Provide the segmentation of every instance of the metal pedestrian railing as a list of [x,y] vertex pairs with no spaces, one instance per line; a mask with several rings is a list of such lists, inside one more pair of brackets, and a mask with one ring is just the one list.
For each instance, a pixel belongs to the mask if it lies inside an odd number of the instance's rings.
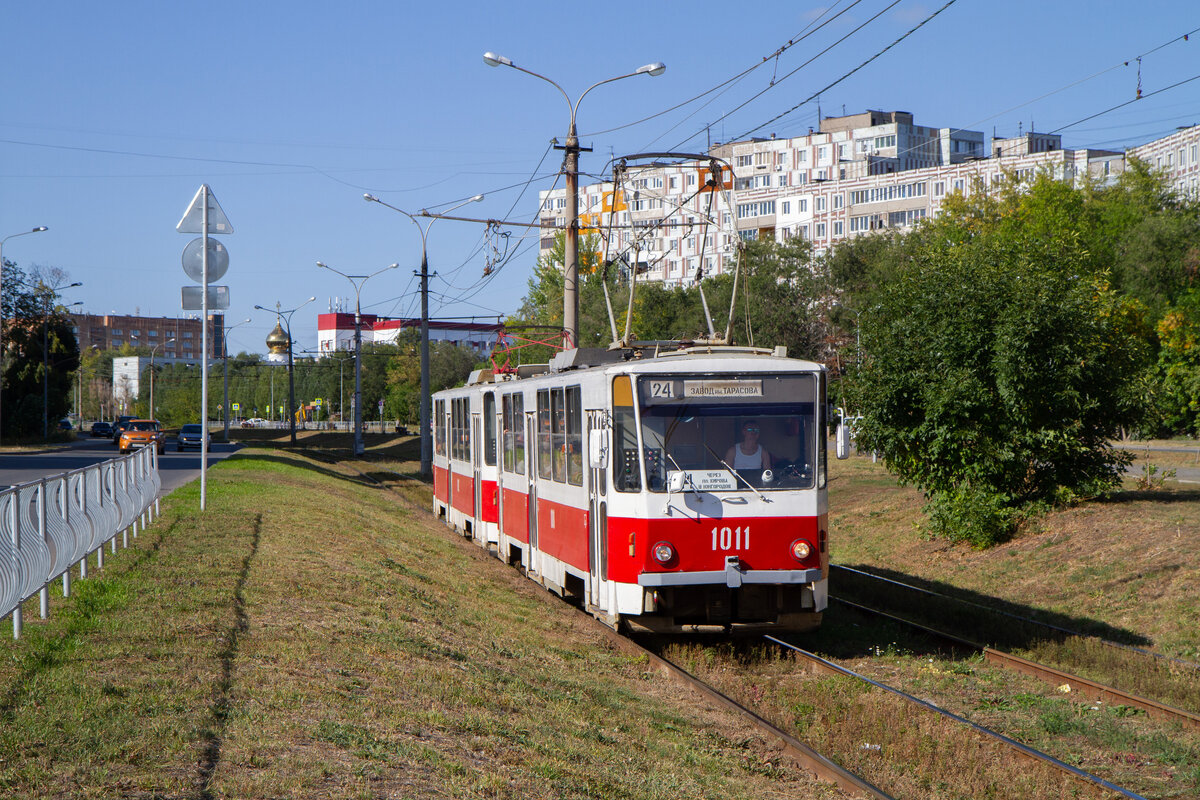
[[0,619],[12,614],[14,639],[22,633],[22,604],[36,593],[40,598],[40,615],[44,620],[49,614],[49,584],[61,577],[63,597],[70,597],[72,567],[78,566],[80,579],[88,578],[89,558],[95,553],[97,570],[103,568],[106,543],[114,556],[118,548],[118,533],[123,547],[159,514],[158,495],[161,486],[156,449],[150,445],[125,456],[92,466],[0,490]]

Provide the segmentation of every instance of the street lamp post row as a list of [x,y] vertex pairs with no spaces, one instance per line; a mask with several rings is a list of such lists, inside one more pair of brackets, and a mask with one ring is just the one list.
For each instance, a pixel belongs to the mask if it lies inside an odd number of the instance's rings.
[[358,275],[348,275],[318,260],[317,266],[331,271],[348,279],[354,288],[356,297],[355,316],[355,378],[354,401],[354,440],[353,451],[355,456],[363,455],[365,449],[363,440],[361,390],[361,290],[367,280],[386,271],[397,268],[400,264],[394,263],[366,276]]
[[[400,213],[409,218],[417,228],[421,238],[422,249],[420,273],[421,315],[420,342],[421,379],[420,396],[420,474],[427,475],[432,471],[432,448],[429,349],[428,302],[428,282],[429,276],[427,250],[427,239],[429,230],[434,222],[440,216],[431,214],[422,208],[418,216],[428,217],[429,221],[423,229],[413,214],[391,205],[368,193],[364,195],[364,200],[377,203]],[[485,195],[479,194],[461,202],[441,213],[445,215],[469,203],[482,201]]]
[[270,309],[255,304],[254,309],[276,314],[278,320],[284,324],[288,342],[288,370],[289,392],[289,406],[288,411],[290,430],[290,442],[292,446],[296,445],[294,384],[293,369],[293,343],[290,328],[290,321],[294,313],[315,300],[315,296],[312,296],[291,310],[282,310],[278,301],[275,309]]
[[[10,239],[48,230],[47,226],[39,226],[30,230],[6,236],[0,239],[0,401],[2,401],[3,373],[4,373],[3,344],[3,331],[4,315],[2,311],[3,271],[3,245]],[[2,425],[0,425],[0,435],[2,435]],[[2,418],[0,418],[0,423],[2,423]]]
[[[223,327],[222,336],[223,370],[224,393],[223,398],[223,419],[224,441],[229,442],[229,387],[227,338],[230,331],[253,320],[248,318],[232,326]],[[203,430],[207,437],[207,420]]]
[[587,88],[574,103],[560,85],[548,77],[516,65],[510,59],[492,52],[486,52],[483,57],[484,62],[491,67],[506,66],[546,81],[558,89],[566,101],[570,111],[570,120],[565,145],[556,148],[565,151],[564,171],[566,175],[567,212],[567,226],[564,245],[564,326],[569,346],[578,346],[578,252],[579,220],[578,183],[579,155],[584,148],[580,148],[576,126],[576,117],[578,108],[583,99],[592,89],[605,84],[642,74],[658,76],[664,73],[666,68],[663,63],[657,62],[641,66],[633,72],[600,81]]

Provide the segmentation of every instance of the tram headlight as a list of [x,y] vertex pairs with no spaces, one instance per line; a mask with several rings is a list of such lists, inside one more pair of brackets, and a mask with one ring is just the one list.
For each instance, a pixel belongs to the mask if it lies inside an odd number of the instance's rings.
[[798,561],[802,561],[806,559],[811,555],[812,549],[810,544],[806,541],[801,539],[793,542],[791,546],[791,555]]
[[671,562],[675,558],[675,553],[674,549],[670,543],[664,541],[656,543],[652,549],[653,558],[661,564],[665,565]]

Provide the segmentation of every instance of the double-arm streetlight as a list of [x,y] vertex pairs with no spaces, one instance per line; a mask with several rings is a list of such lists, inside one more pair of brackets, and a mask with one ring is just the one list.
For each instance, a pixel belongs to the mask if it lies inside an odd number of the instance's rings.
[[567,224],[564,247],[564,327],[570,346],[578,346],[578,236],[579,232],[578,215],[578,183],[579,153],[585,149],[580,147],[576,127],[576,116],[580,102],[592,89],[605,84],[642,74],[657,76],[663,74],[666,68],[663,63],[657,62],[641,66],[633,72],[600,81],[587,88],[574,103],[560,85],[548,77],[516,65],[510,59],[492,52],[486,52],[483,57],[484,62],[490,66],[506,66],[544,80],[558,89],[566,101],[570,111],[570,121],[565,145],[557,148],[565,150],[565,162],[567,205]]
[[[232,326],[223,328],[222,337],[224,391],[223,400],[223,419],[224,441],[229,442],[229,392],[228,359],[227,339],[229,331],[252,321],[250,317]],[[207,437],[207,423],[204,427],[204,433]]]
[[154,361],[156,352],[158,348],[166,344],[176,341],[173,337],[156,344],[151,347],[150,363],[149,367],[150,375],[149,410],[149,419],[156,419],[154,400]]
[[354,440],[353,451],[355,456],[363,455],[364,451],[362,424],[361,381],[361,290],[366,281],[375,276],[398,267],[398,263],[394,263],[368,275],[348,275],[318,260],[317,266],[328,270],[348,279],[354,288],[356,297],[355,316],[355,376],[354,403]]
[[9,239],[27,235],[48,230],[47,226],[38,226],[31,230],[9,235],[0,239],[0,395],[2,395],[4,366],[3,349],[3,334],[4,314],[2,310],[3,270],[3,246]]
[[294,313],[317,298],[312,296],[291,310],[282,310],[278,301],[275,309],[269,309],[255,304],[254,309],[276,314],[278,321],[284,323],[288,340],[288,369],[289,391],[289,407],[288,411],[290,430],[290,442],[293,447],[296,443],[295,422],[295,405],[293,367],[293,343],[290,328],[290,321]]
[[[50,312],[50,301],[52,297],[56,297],[60,290],[82,286],[82,282],[74,282],[65,286],[57,287],[51,287],[41,282],[39,287],[43,302],[43,319],[42,323],[43,337],[43,439],[48,439],[49,426],[48,421],[48,394],[49,372],[48,345],[48,320]],[[83,306],[82,300],[67,305],[67,307]]]
[[427,239],[429,230],[436,219],[469,203],[483,201],[484,195],[476,195],[455,205],[438,215],[431,214],[425,209],[421,209],[416,216],[426,217],[430,220],[423,229],[417,221],[415,216],[397,207],[391,205],[368,193],[364,195],[364,200],[377,203],[400,213],[409,218],[417,228],[421,237],[422,250],[420,275],[421,313],[420,344],[421,378],[420,397],[420,417],[421,439],[420,474],[427,475],[431,473],[432,465],[432,456],[429,352],[428,303],[428,278]]

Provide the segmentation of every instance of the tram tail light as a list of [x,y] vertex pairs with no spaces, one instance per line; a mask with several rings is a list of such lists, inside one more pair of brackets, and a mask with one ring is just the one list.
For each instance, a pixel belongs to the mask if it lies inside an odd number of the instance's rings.
[[791,555],[798,561],[802,561],[806,559],[811,555],[812,549],[809,543],[803,540],[795,540],[791,546]]
[[664,565],[669,563],[675,558],[675,551],[671,544],[667,542],[658,542],[653,547],[652,552],[655,560]]

